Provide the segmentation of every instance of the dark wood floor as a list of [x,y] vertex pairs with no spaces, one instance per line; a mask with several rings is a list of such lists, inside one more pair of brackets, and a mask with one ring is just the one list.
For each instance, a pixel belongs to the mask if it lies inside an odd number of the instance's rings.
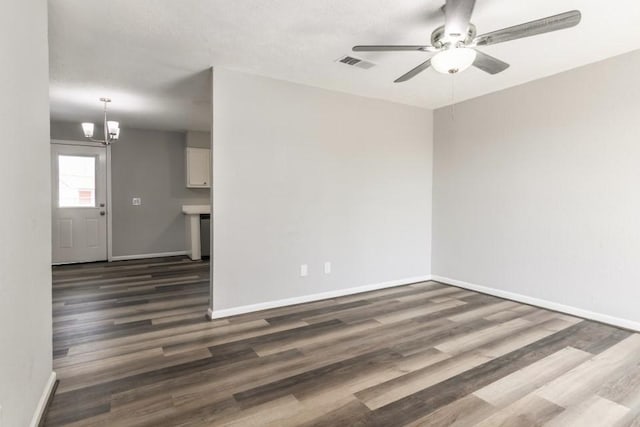
[[180,258],[54,267],[54,368],[61,380],[46,420],[46,425],[137,426],[264,425],[371,426],[519,426],[542,425],[569,426],[640,426],[640,334],[432,282],[428,282],[245,315],[210,322],[205,320],[208,296],[208,264]]

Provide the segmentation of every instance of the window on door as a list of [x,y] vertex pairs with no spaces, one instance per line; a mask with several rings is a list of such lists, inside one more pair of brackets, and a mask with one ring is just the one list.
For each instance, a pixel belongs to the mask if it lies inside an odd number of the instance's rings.
[[95,174],[96,162],[96,158],[92,156],[80,156],[58,155],[58,205],[62,208],[67,207],[71,208],[80,207],[96,207],[96,179]]

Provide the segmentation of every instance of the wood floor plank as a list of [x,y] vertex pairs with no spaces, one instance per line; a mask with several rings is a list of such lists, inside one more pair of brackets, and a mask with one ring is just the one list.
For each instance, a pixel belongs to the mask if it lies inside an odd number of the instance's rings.
[[300,347],[309,344],[321,342],[325,342],[360,333],[377,327],[380,324],[374,319],[371,320],[349,325],[341,323],[338,328],[330,330],[324,330],[314,334],[307,332],[302,336],[293,335],[285,340],[272,341],[262,344],[257,344],[253,346],[254,350],[260,355],[265,355],[277,353],[281,351]]
[[496,412],[496,408],[471,393],[425,416],[407,424],[408,427],[421,427],[425,426],[434,427],[462,427],[474,425],[479,421],[484,419]]
[[[493,414],[474,426],[479,427],[511,426],[530,427],[545,425],[549,421],[563,412],[563,408],[533,394],[529,394]],[[571,424],[561,424],[560,425],[568,426]]]
[[504,407],[523,397],[592,357],[591,353],[567,347],[524,368],[502,378],[472,393],[488,403],[498,408]]
[[[249,408],[224,417],[216,418],[216,424],[232,427],[241,426],[256,426],[263,425],[278,421],[287,414],[295,413],[301,409],[301,405],[297,399],[289,394],[282,397],[264,402]],[[205,424],[210,421],[214,421],[205,419]]]
[[625,370],[623,375],[617,376],[613,376],[606,381],[600,388],[597,394],[602,397],[620,404],[629,408],[640,407],[640,364],[637,364]]
[[634,334],[574,368],[568,372],[550,382],[538,390],[536,394],[563,407],[568,407],[580,402],[587,396],[598,390],[601,385],[613,375],[621,376],[627,374],[627,369],[636,365],[640,360],[640,335]]
[[532,325],[532,322],[522,319],[514,319],[507,322],[485,328],[469,334],[446,341],[435,346],[436,349],[449,354],[458,354],[483,345],[497,338],[501,338],[505,336],[515,335],[519,331],[526,329]]
[[375,386],[357,393],[356,396],[361,400],[371,409],[376,409],[384,406],[425,389],[431,386],[452,378],[463,372],[480,365],[490,360],[488,357],[471,353],[467,353],[456,357],[447,359],[443,361],[419,370],[412,372],[390,381]]
[[465,302],[457,300],[449,300],[431,305],[421,306],[404,310],[400,310],[373,317],[375,320],[381,323],[392,323],[434,313],[456,307],[467,304]]
[[593,395],[588,398],[560,413],[545,425],[552,427],[560,427],[573,426],[588,427],[613,426],[617,423],[625,418],[630,409],[609,400],[595,395]]
[[[479,353],[491,357],[498,357],[525,346],[531,344],[555,333],[563,329],[552,329],[547,327],[549,322],[544,322],[529,327],[522,330],[519,330],[517,334],[502,336],[483,345],[476,350]],[[564,326],[569,327],[569,325]]]

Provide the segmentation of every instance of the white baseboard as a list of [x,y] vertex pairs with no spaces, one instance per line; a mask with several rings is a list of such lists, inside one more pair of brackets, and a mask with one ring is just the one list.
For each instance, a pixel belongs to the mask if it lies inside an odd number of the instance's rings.
[[56,381],[56,372],[51,372],[50,376],[45,386],[31,421],[30,427],[37,427],[39,424],[44,414],[45,409]]
[[432,280],[470,290],[476,291],[494,296],[519,302],[587,319],[631,330],[640,332],[640,323],[633,321],[562,304],[546,300],[515,293],[498,289],[466,282],[441,276],[434,275],[430,277]]
[[503,298],[595,321],[635,331],[640,332],[640,322],[634,321],[550,301],[489,287],[436,275],[427,275],[416,277],[381,283],[326,292],[242,306],[219,310],[208,309],[207,315],[209,319],[216,319],[263,310],[333,298],[376,290],[432,280],[446,284]]
[[212,319],[217,319],[242,314],[274,308],[310,302],[371,291],[376,290],[393,287],[400,286],[427,281],[431,279],[430,275],[421,276],[356,287],[302,296],[272,301],[220,310],[209,310],[208,316]]
[[178,256],[187,255],[187,251],[176,251],[172,252],[154,253],[143,254],[129,255],[113,256],[111,260],[114,261],[133,260],[151,258]]

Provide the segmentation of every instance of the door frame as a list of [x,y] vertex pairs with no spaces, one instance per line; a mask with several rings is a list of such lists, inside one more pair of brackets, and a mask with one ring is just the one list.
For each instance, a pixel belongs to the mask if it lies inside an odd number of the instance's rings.
[[[113,262],[112,249],[112,193],[111,170],[111,145],[106,145],[106,194],[107,202],[106,200],[107,224],[106,228],[107,250],[107,262]],[[104,146],[103,144],[95,143],[88,141],[67,140],[57,139],[51,139],[51,144],[62,145],[87,146],[94,147],[100,147]]]

